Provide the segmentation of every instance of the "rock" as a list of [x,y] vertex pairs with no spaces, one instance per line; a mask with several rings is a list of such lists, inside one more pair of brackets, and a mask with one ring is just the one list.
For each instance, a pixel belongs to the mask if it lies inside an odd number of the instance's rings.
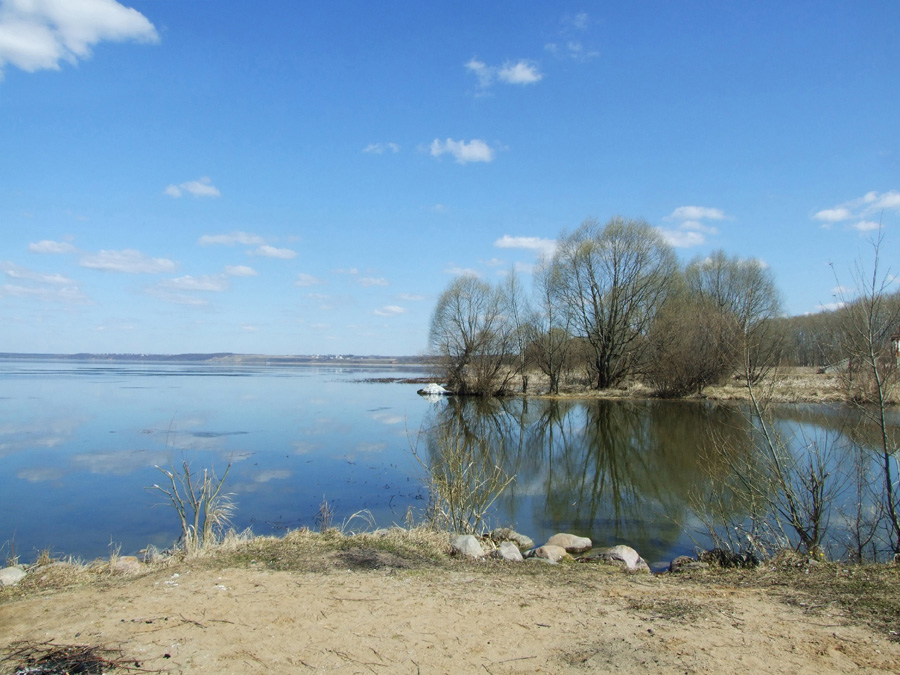
[[706,569],[710,566],[707,563],[696,560],[688,556],[679,556],[672,560],[667,570],[672,573],[676,573],[699,569]]
[[141,572],[141,565],[136,556],[119,556],[115,561],[111,561],[111,569],[114,571],[129,574],[135,574]]
[[506,541],[510,541],[514,543],[520,551],[526,551],[534,548],[534,542],[531,538],[517,532],[509,528],[496,528],[489,533],[489,537],[497,544]]
[[618,545],[610,548],[602,549],[595,555],[577,559],[582,562],[597,562],[617,565],[629,572],[650,572],[649,565],[639,555],[633,548],[623,545]]
[[545,545],[549,545],[562,547],[569,553],[582,553],[590,550],[593,546],[592,542],[589,538],[581,537],[567,533],[557,533],[550,537]]
[[699,557],[699,560],[710,565],[715,565],[724,568],[755,568],[760,564],[759,559],[751,553],[740,554],[718,548],[715,548],[711,550],[702,552]]
[[17,585],[27,574],[21,566],[12,566],[0,570],[0,587]]
[[463,555],[476,559],[484,557],[484,551],[478,539],[473,535],[456,535],[451,538],[450,543],[453,555]]
[[528,552],[528,557],[548,560],[552,562],[559,562],[559,561],[570,557],[564,548],[554,545],[545,545]]
[[493,557],[512,562],[523,562],[523,557],[517,545],[511,541],[502,541],[499,546],[492,554]]

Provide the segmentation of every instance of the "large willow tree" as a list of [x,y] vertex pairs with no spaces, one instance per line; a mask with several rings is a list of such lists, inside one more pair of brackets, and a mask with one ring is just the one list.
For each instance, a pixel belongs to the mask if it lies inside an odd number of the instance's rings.
[[441,358],[441,375],[449,388],[459,394],[493,395],[504,392],[513,371],[509,364],[515,348],[515,324],[507,312],[508,306],[503,289],[483,281],[473,275],[463,275],[452,281],[439,298],[431,320],[429,339],[431,351]]
[[562,237],[552,262],[556,279],[560,285],[560,295],[572,317],[573,330],[590,345],[591,368],[595,386],[601,389],[615,386],[632,373],[640,361],[645,342],[644,338],[657,312],[666,299],[678,270],[678,264],[673,251],[657,230],[645,221],[617,217],[602,226],[596,219],[587,220],[573,233]]

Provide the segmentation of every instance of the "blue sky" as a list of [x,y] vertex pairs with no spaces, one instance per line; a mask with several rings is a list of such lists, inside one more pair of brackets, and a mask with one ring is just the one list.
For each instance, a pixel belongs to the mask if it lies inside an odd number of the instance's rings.
[[414,354],[425,351],[430,310],[454,274],[470,270],[492,281],[516,267],[527,285],[535,262],[565,230],[574,230],[585,218],[636,217],[659,227],[685,260],[716,250],[763,261],[772,268],[790,315],[814,311],[835,301],[833,264],[843,284],[881,221],[884,263],[900,260],[900,8],[896,0],[856,2],[411,3],[194,0],[0,0],[0,352],[188,352]]

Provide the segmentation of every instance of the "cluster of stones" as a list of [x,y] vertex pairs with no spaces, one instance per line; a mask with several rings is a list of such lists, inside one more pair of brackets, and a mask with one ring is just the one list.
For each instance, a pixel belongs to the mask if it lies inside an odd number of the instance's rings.
[[535,547],[532,539],[508,528],[498,528],[481,538],[471,535],[455,535],[451,537],[450,545],[454,555],[477,559],[492,557],[513,562],[522,562],[530,560],[554,564],[566,560],[584,563],[599,563],[616,565],[629,572],[649,572],[650,568],[644,559],[630,546],[620,545],[608,548],[594,549],[592,541],[588,538],[566,533],[557,533],[552,536],[541,546]]

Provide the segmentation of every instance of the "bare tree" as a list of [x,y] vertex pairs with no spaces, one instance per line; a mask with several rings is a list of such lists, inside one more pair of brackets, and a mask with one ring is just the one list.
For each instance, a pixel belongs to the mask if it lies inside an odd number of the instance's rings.
[[569,362],[568,354],[571,344],[570,329],[572,314],[563,303],[560,284],[559,268],[544,261],[539,268],[535,277],[535,292],[539,309],[534,314],[529,348],[530,360],[549,378],[549,389],[551,393],[558,394],[561,377]]
[[504,296],[501,290],[473,275],[465,275],[456,278],[440,296],[431,320],[429,340],[432,351],[441,358],[441,374],[451,390],[461,394],[493,395],[504,391],[512,374],[506,363],[513,346],[513,326],[504,312],[505,306]]
[[694,393],[701,393],[705,386],[721,383],[734,373],[737,350],[738,327],[733,318],[707,299],[691,295],[683,290],[669,299],[658,314],[648,334],[646,362],[643,368],[644,375],[648,382],[655,387],[658,394],[665,397],[678,397]]
[[[774,321],[780,312],[780,296],[770,269],[757,260],[729,257],[720,249],[704,258],[696,258],[686,267],[685,276],[690,293],[710,303],[721,313],[732,317],[738,328],[738,333],[730,337],[739,339],[738,361],[734,364],[741,369],[744,378],[756,383],[767,370],[777,363],[780,342]],[[723,330],[730,330],[724,323]]]
[[573,326],[591,347],[591,362],[595,386],[601,389],[615,386],[632,373],[639,359],[644,336],[656,312],[667,297],[671,282],[678,269],[675,255],[658,231],[643,220],[628,220],[616,217],[603,226],[596,220],[587,220],[573,233],[562,237],[553,261],[560,283],[561,294],[574,318]]
[[893,465],[900,446],[900,433],[888,418],[888,406],[897,400],[900,370],[891,338],[900,330],[900,293],[888,290],[895,281],[889,270],[882,272],[880,265],[880,251],[884,234],[880,231],[872,242],[873,260],[870,272],[862,262],[858,262],[852,274],[856,287],[856,298],[846,303],[842,326],[842,352],[846,360],[846,368],[842,371],[849,398],[856,404],[862,415],[863,423],[872,431],[862,430],[859,435],[865,438],[875,438],[874,443],[863,443],[875,449],[882,474],[883,494],[883,506],[886,514],[889,544],[893,553],[900,553],[900,498]]
[[514,268],[506,275],[501,288],[503,296],[503,304],[506,321],[510,324],[513,351],[510,365],[514,373],[520,377],[522,394],[527,394],[529,378],[529,353],[527,349],[534,314],[525,291]]

